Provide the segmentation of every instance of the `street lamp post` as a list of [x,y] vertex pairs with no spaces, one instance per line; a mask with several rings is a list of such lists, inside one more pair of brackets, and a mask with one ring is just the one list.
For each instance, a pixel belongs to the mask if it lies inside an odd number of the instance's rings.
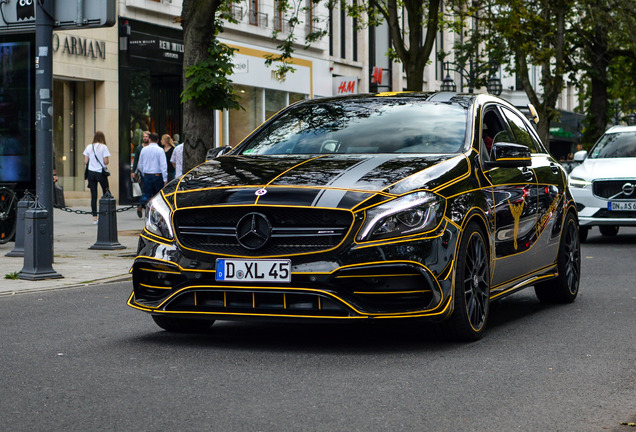
[[[449,62],[444,62],[443,67],[446,72],[446,75],[442,81],[440,88],[441,91],[455,92],[457,87],[456,84],[450,75],[450,70],[457,72],[467,83],[469,88],[468,92],[473,94],[476,79],[486,71],[493,71],[497,69],[499,65],[497,62],[488,62],[476,67],[475,68],[472,60],[470,60],[468,70],[462,66]],[[489,93],[498,96],[502,93],[503,88],[500,78],[493,72],[487,83],[486,87]]]

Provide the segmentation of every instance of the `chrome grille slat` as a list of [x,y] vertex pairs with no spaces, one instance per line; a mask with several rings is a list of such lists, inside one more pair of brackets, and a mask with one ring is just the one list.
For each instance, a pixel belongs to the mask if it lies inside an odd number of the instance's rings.
[[[177,235],[181,243],[189,249],[222,255],[259,256],[271,256],[308,253],[331,249],[341,243],[353,223],[353,216],[351,212],[343,210],[310,208],[283,208],[275,207],[248,206],[244,207],[225,207],[201,209],[181,209],[176,211],[173,219]],[[253,212],[258,212],[267,216],[271,223],[271,236],[266,245],[257,250],[249,250],[240,245],[237,236],[237,223],[246,215]]]

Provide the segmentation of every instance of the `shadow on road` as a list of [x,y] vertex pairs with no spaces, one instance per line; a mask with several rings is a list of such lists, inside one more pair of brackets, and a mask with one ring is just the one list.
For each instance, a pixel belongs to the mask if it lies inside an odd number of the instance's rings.
[[514,295],[493,304],[487,331],[483,339],[474,343],[460,343],[448,341],[433,324],[418,319],[380,320],[359,322],[323,323],[277,323],[257,321],[241,322],[217,321],[208,332],[201,334],[183,334],[166,332],[159,329],[155,332],[136,337],[134,342],[186,347],[203,347],[250,351],[252,350],[313,352],[338,354],[345,353],[383,353],[408,352],[424,350],[445,352],[485,343],[494,343],[498,334],[538,313],[559,307],[539,304],[530,288],[527,295]]

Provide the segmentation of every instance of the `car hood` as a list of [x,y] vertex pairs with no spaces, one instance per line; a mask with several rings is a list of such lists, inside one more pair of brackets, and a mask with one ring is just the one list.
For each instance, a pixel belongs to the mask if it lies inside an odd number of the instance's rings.
[[569,175],[572,177],[577,177],[589,181],[597,179],[628,178],[634,178],[636,174],[634,168],[636,162],[636,158],[615,158],[593,159],[587,158],[584,162],[573,169]]
[[287,205],[353,209],[362,203],[371,204],[370,199],[383,200],[419,189],[431,189],[468,173],[468,161],[464,155],[403,155],[380,154],[376,155],[347,155],[223,156],[200,165],[164,189],[164,194],[168,195],[174,208],[217,205]]

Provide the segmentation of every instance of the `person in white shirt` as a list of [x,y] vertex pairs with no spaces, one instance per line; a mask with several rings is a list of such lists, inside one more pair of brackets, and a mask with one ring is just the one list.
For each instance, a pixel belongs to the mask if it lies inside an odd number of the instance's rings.
[[175,178],[180,178],[183,173],[182,169],[183,165],[183,144],[178,144],[175,148],[172,154],[171,160],[170,161],[175,168]]
[[93,142],[87,146],[84,152],[84,160],[86,165],[85,178],[88,182],[88,186],[91,192],[91,209],[94,219],[93,223],[97,225],[97,184],[100,183],[104,195],[109,188],[108,176],[104,172],[107,164],[108,166],[110,154],[106,142],[104,133],[101,131],[96,131],[94,137]]
[[150,133],[150,142],[148,146],[144,147],[140,153],[139,161],[137,167],[142,176],[144,185],[143,192],[137,211],[137,215],[141,218],[143,209],[150,198],[157,194],[167,182],[167,162],[164,150],[158,144],[159,136],[155,133]]

